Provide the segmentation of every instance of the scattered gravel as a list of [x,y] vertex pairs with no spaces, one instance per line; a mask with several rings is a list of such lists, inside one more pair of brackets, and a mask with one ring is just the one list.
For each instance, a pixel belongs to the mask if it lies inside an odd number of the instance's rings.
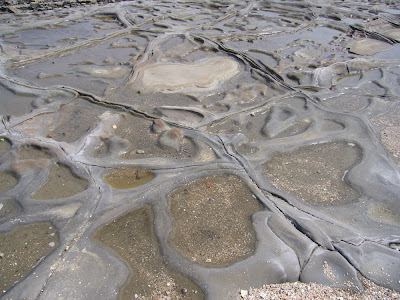
[[365,290],[363,291],[356,291],[353,289],[340,289],[313,283],[303,283],[299,282],[278,284],[266,285],[258,289],[242,290],[238,292],[237,300],[242,299],[250,300],[261,299],[277,300],[280,299],[290,300],[301,299],[346,299],[357,300],[361,299],[365,300],[380,299],[400,299],[400,293],[375,284],[371,281],[365,278],[360,278]]

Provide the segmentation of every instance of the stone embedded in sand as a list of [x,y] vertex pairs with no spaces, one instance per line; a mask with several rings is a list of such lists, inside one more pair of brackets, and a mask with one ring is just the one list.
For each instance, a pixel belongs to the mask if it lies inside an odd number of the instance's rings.
[[169,211],[174,222],[174,226],[169,238],[169,243],[188,259],[199,263],[216,266],[225,266],[250,256],[255,251],[256,238],[251,219],[253,213],[264,210],[261,203],[256,199],[244,181],[239,177],[232,175],[214,175],[200,178],[176,189],[169,196]]
[[98,136],[103,143],[106,148],[108,153],[112,154],[113,153],[122,154],[126,153],[126,152],[130,145],[130,142],[126,139],[121,138],[117,136],[110,134],[108,134],[104,135]]
[[0,232],[0,252],[2,253],[2,257],[0,260],[0,290],[8,290],[14,283],[20,280],[24,277],[46,256],[56,248],[54,247],[59,245],[56,228],[49,222],[42,222],[23,225],[16,225],[10,232]]
[[367,38],[363,38],[355,41],[351,41],[348,45],[349,49],[350,52],[361,55],[373,55],[382,51],[390,49],[393,46],[388,43],[381,41]]
[[167,148],[171,148],[177,151],[179,151],[181,146],[182,136],[183,138],[182,131],[178,128],[174,128],[164,133],[159,137],[159,142],[161,146]]
[[165,131],[169,128],[168,127],[165,122],[161,119],[155,119],[154,121],[153,119],[152,130],[153,132],[158,133]]
[[[126,282],[119,290],[119,299],[134,299],[134,295],[140,295],[140,299],[160,299],[159,295],[169,295],[168,299],[203,299],[203,294],[200,288],[190,280],[166,265],[159,247],[153,224],[154,216],[152,209],[149,205],[143,205],[128,212],[103,225],[94,232],[93,239],[105,246],[110,248],[126,262],[130,268],[131,274]],[[185,295],[181,292],[184,288],[187,292]]]
[[139,76],[143,86],[150,91],[158,91],[166,93],[181,92],[197,92],[213,90],[217,88],[219,84],[231,78],[239,73],[239,64],[230,58],[218,57],[209,60],[191,64],[173,63],[163,63],[146,66],[141,70]]
[[299,147],[291,152],[273,154],[270,160],[263,165],[264,169],[264,173],[275,186],[280,189],[285,190],[297,197],[311,204],[342,204],[356,201],[359,197],[360,193],[345,182],[344,178],[348,170],[350,169],[361,160],[362,153],[360,148],[355,145],[342,142],[331,142]]

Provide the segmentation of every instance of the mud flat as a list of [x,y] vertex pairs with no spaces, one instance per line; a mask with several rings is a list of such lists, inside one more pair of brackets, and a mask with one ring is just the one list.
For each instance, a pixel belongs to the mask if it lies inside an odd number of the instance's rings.
[[232,299],[325,297],[329,292],[338,297],[397,297],[400,290],[400,151],[400,87],[400,12],[397,1],[229,1],[196,2],[122,1],[8,1],[0,1],[0,297],[7,299]]

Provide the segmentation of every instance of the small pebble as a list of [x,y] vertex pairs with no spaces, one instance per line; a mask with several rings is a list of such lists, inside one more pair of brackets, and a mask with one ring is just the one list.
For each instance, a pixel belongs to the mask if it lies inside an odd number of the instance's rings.
[[139,154],[143,154],[146,152],[143,150],[137,150],[136,153]]
[[189,291],[185,288],[184,288],[182,289],[181,290],[182,294],[187,294],[188,292]]
[[241,296],[243,297],[248,296],[248,290],[243,290],[243,288],[240,292]]

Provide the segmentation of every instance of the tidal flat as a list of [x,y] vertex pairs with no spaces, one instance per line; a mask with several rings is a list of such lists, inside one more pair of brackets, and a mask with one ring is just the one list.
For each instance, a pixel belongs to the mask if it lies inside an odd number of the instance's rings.
[[400,297],[400,12],[397,1],[279,1],[120,1],[96,0],[90,1],[8,0],[0,3],[0,298],[7,299],[284,299],[292,295],[294,299],[334,297],[353,299],[375,297],[382,299]]

